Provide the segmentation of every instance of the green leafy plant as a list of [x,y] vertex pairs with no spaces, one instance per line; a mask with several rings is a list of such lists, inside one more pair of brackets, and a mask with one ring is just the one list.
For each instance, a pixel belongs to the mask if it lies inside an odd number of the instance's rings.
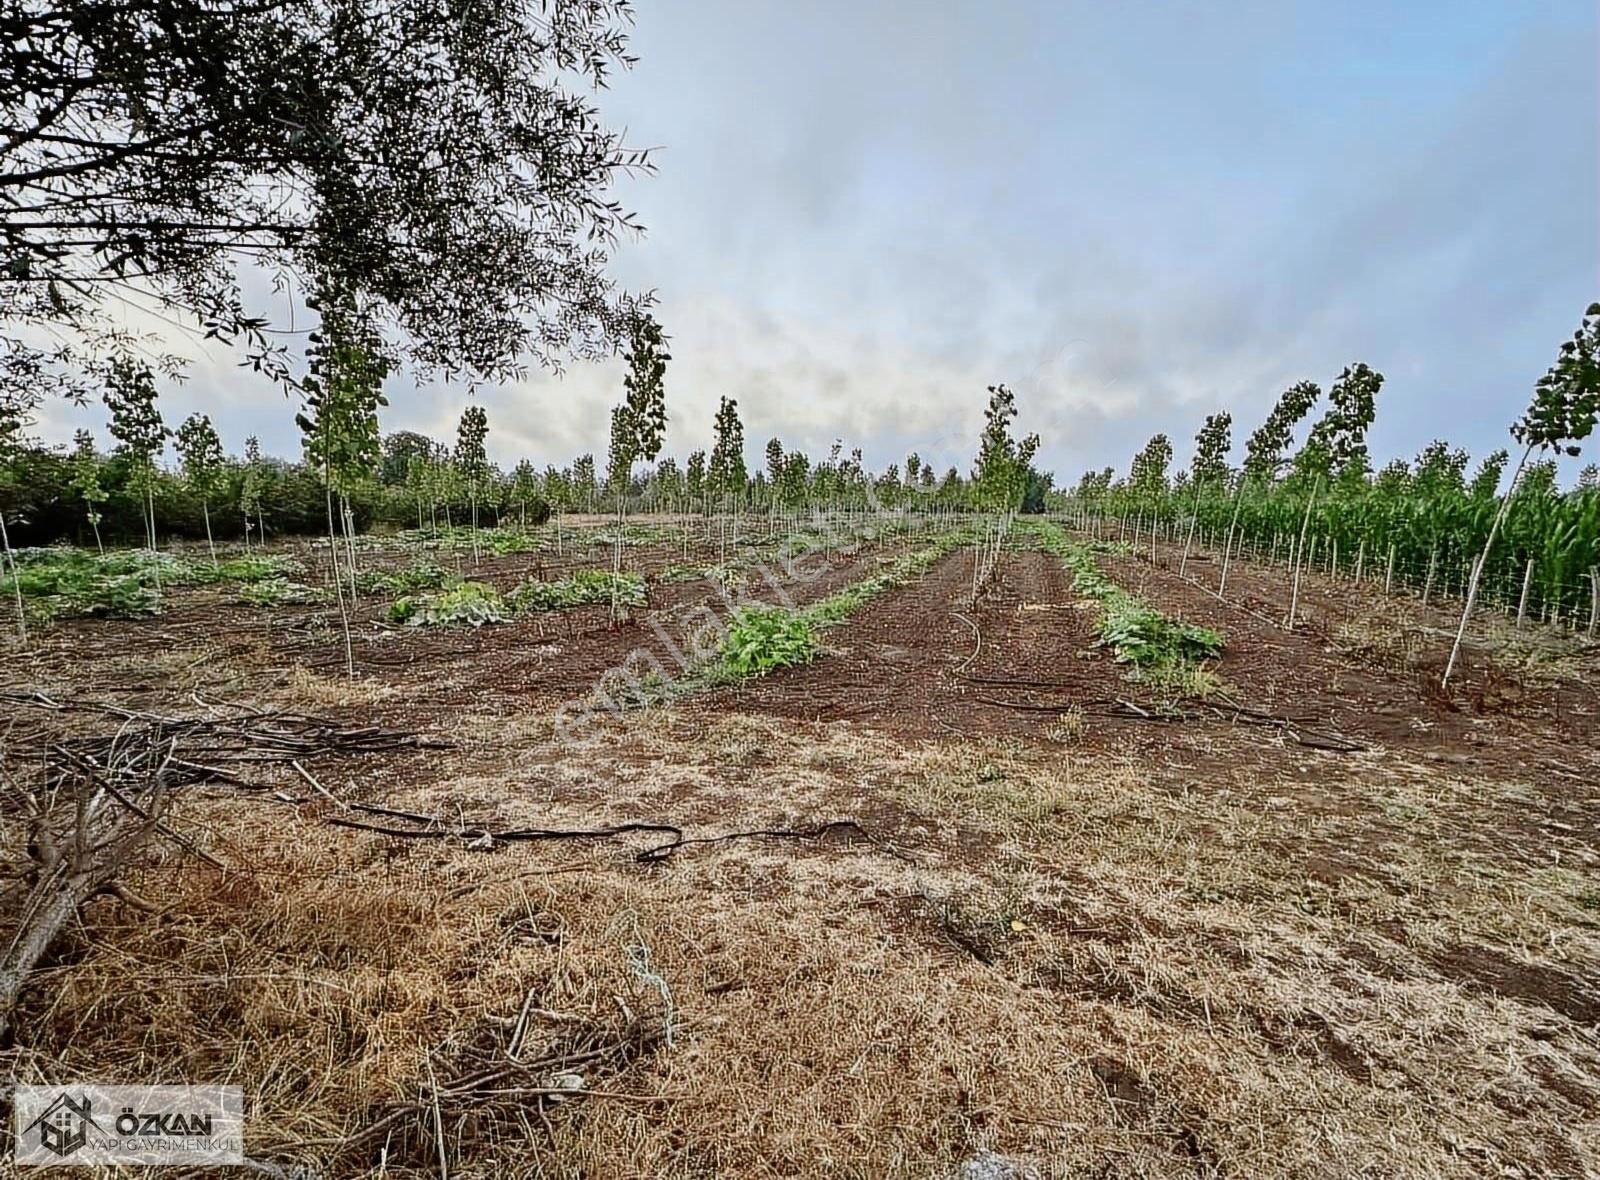
[[105,376],[104,401],[111,415],[109,429],[130,464],[129,488],[139,496],[145,518],[147,542],[151,550],[158,548],[154,512],[154,491],[157,461],[169,432],[156,405],[157,395],[154,374],[148,366],[125,357],[116,357],[109,363]]
[[[1556,362],[1536,384],[1533,399],[1524,414],[1511,428],[1511,435],[1526,448],[1511,479],[1513,493],[1525,465],[1535,451],[1549,451],[1574,457],[1580,455],[1582,442],[1592,434],[1600,416],[1600,302],[1590,304],[1574,337],[1562,345]],[[1479,559],[1474,563],[1460,623],[1441,682],[1447,688],[1458,658],[1467,623],[1477,599],[1481,574],[1492,550],[1494,541],[1512,502],[1509,492],[1495,516]]]
[[457,580],[455,575],[425,557],[413,561],[410,566],[391,572],[366,571],[360,576],[359,583],[364,590],[396,594],[413,594],[420,591],[441,589]]
[[[216,562],[187,562],[165,553],[137,550],[99,554],[74,548],[61,547],[21,551],[16,576],[0,580],[0,585],[29,601],[29,613],[44,620],[81,615],[125,617],[158,613],[161,603],[159,588],[163,585],[207,585],[231,581],[249,586],[275,583],[289,585],[288,576],[302,571],[299,563],[286,556],[247,555]],[[242,591],[239,597],[249,601],[249,595]]]
[[1119,662],[1133,663],[1143,669],[1164,668],[1194,663],[1219,656],[1224,645],[1222,636],[1214,630],[1196,625],[1175,622],[1140,600],[1122,592],[1108,597],[1099,632],[1101,643],[1111,648]]
[[732,617],[721,652],[722,661],[728,672],[737,677],[761,675],[777,668],[805,664],[816,658],[820,651],[812,620],[806,614],[775,606],[753,606],[740,609]]
[[174,570],[173,581],[189,583],[236,582],[250,583],[284,579],[288,575],[303,572],[299,562],[282,555],[249,554],[206,564],[187,564]]
[[[711,494],[735,502],[743,496],[748,482],[748,475],[744,457],[744,441],[743,426],[737,410],[737,401],[724,396],[721,399],[714,423],[715,444],[705,471],[706,490]],[[690,456],[692,481],[695,455]]]
[[241,587],[236,596],[237,601],[258,606],[297,605],[311,604],[323,601],[328,594],[325,590],[289,580],[281,577],[273,577],[247,583]]
[[48,620],[66,616],[131,618],[159,613],[162,605],[161,595],[131,576],[94,579],[90,582],[72,583],[65,586],[62,593],[30,601],[30,612],[39,618]]
[[543,547],[538,538],[524,532],[495,529],[481,533],[482,545],[498,556],[503,556],[538,551]]
[[455,462],[469,497],[471,538],[475,564],[481,557],[478,541],[478,506],[480,493],[489,477],[489,465],[485,446],[488,429],[486,410],[480,405],[471,405],[464,410],[459,423]]
[[[307,462],[320,471],[324,487],[333,578],[344,637],[347,676],[355,676],[344,584],[347,579],[352,602],[357,591],[354,538],[355,524],[349,496],[356,486],[374,473],[382,457],[377,411],[387,404],[381,386],[394,364],[368,307],[364,307],[353,286],[322,275],[308,306],[319,313],[321,323],[310,335],[307,352],[310,371],[302,382],[304,408],[296,417]],[[340,537],[344,541],[347,570],[340,571]],[[342,529],[335,529],[335,497]]]
[[132,617],[157,613],[162,602],[155,587],[163,569],[171,582],[180,567],[173,558],[144,551],[131,551],[103,556],[75,549],[63,548],[19,551],[16,572],[2,583],[8,591],[27,601],[29,615],[46,620],[67,616]]
[[517,586],[507,598],[511,607],[518,615],[599,603],[616,603],[627,606],[642,606],[648,601],[644,578],[636,574],[617,574],[607,571],[581,571],[556,581],[526,581]]
[[99,526],[103,518],[100,507],[109,497],[102,485],[100,474],[101,461],[96,451],[93,438],[89,431],[81,429],[75,432],[72,462],[72,478],[68,489],[81,500],[85,507],[85,517],[93,530],[97,551],[103,553],[104,549]]
[[437,593],[402,596],[391,605],[389,616],[391,621],[412,626],[479,626],[509,621],[510,616],[504,600],[493,587],[483,583],[467,581]]
[[1090,546],[1071,542],[1057,525],[1043,524],[1033,526],[1043,547],[1063,561],[1073,573],[1074,590],[1100,602],[1099,642],[1113,651],[1116,661],[1133,665],[1140,678],[1178,686],[1203,683],[1200,677],[1186,676],[1224,651],[1224,637],[1213,629],[1171,619],[1140,598],[1122,589],[1099,569]]

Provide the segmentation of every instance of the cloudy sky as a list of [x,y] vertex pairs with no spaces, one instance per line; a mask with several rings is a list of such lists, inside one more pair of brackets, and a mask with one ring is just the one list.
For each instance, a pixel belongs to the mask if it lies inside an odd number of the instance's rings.
[[[649,233],[618,251],[614,273],[628,287],[656,289],[675,358],[668,374],[671,453],[708,445],[717,397],[738,398],[753,462],[770,435],[818,453],[838,436],[878,467],[916,449],[942,466],[970,462],[988,382],[1009,382],[1059,477],[1126,460],[1152,432],[1168,432],[1185,462],[1204,414],[1231,409],[1239,446],[1285,385],[1306,377],[1327,385],[1347,362],[1365,360],[1387,375],[1372,443],[1380,461],[1442,436],[1478,452],[1501,445],[1530,388],[1600,290],[1600,39],[1593,0],[1498,3],[1150,3],[639,0],[635,72],[618,80],[602,106],[636,146],[659,146],[659,174],[624,188]],[[582,449],[603,454],[610,406],[620,396],[620,363],[484,390],[495,458],[565,462]],[[167,396],[169,421],[197,407],[212,413],[232,450],[251,432],[280,455],[298,450],[290,405],[220,352],[197,356],[190,383]],[[451,436],[463,395],[394,381],[385,427]],[[57,441],[102,416],[54,406],[42,426]]]

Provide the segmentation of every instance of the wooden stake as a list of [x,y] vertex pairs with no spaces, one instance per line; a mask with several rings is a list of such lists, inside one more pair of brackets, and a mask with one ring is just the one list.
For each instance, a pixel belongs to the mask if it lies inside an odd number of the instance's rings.
[[1231,555],[1233,547],[1233,541],[1241,504],[1244,481],[1242,478],[1235,494],[1234,509],[1230,521],[1229,529],[1226,539],[1223,564],[1217,594],[1219,601],[1224,596]]
[[1535,569],[1535,559],[1530,557],[1527,562],[1518,605],[1516,625],[1519,629],[1524,625],[1531,585]]
[[[1297,559],[1295,564],[1291,602],[1286,629],[1293,630],[1296,618],[1302,567],[1304,563],[1303,555],[1297,553]],[[1314,485],[1312,493],[1308,499],[1297,549],[1303,552],[1312,509],[1320,482]]]

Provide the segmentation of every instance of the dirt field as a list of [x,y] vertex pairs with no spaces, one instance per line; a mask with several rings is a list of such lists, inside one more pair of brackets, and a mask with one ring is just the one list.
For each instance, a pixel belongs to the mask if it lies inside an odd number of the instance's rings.
[[[556,716],[628,659],[669,669],[731,592],[707,580],[652,581],[648,605],[618,624],[593,606],[472,630],[388,627],[376,597],[358,612],[353,683],[327,607],[245,608],[210,590],[181,591],[160,619],[64,622],[5,663],[0,710],[8,791],[35,789],[49,744],[116,731],[141,719],[55,705],[105,702],[146,715],[266,723],[285,712],[421,736],[431,745],[330,752],[240,770],[256,788],[194,784],[175,799],[172,828],[122,874],[130,895],[93,900],[30,983],[1,1061],[16,1080],[232,1081],[247,1090],[249,1155],[309,1175],[628,1177],[1586,1177],[1600,1174],[1600,658],[1570,641],[1470,648],[1466,674],[1450,696],[1433,689],[1441,624],[1313,576],[1301,590],[1310,622],[1283,631],[1288,589],[1280,571],[1236,567],[1224,603],[1161,561],[1102,554],[1102,571],[1167,614],[1218,628],[1228,644],[1206,695],[1182,699],[1133,680],[1096,641],[1096,612],[1058,561],[1018,536],[972,604],[972,550],[957,550],[824,633],[827,653],[810,665],[591,720],[575,748]],[[741,594],[811,604],[926,543],[900,535],[788,566],[755,552]],[[670,541],[629,550],[629,568],[651,575],[723,553],[702,540],[688,558]],[[490,559],[476,575],[504,585],[559,564],[546,553]],[[610,551],[595,547],[576,564],[606,569]]]

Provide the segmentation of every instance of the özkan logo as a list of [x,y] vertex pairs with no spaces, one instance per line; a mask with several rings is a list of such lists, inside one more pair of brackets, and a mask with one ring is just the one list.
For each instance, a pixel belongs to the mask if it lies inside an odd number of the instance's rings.
[[243,1159],[243,1097],[240,1088],[215,1086],[84,1086],[18,1086],[14,1093],[15,1163],[60,1165],[241,1163]]
[[87,1096],[62,1093],[24,1130],[23,1135],[37,1133],[39,1145],[59,1157],[68,1156],[85,1145],[89,1128],[101,1129],[92,1116],[92,1100]]

